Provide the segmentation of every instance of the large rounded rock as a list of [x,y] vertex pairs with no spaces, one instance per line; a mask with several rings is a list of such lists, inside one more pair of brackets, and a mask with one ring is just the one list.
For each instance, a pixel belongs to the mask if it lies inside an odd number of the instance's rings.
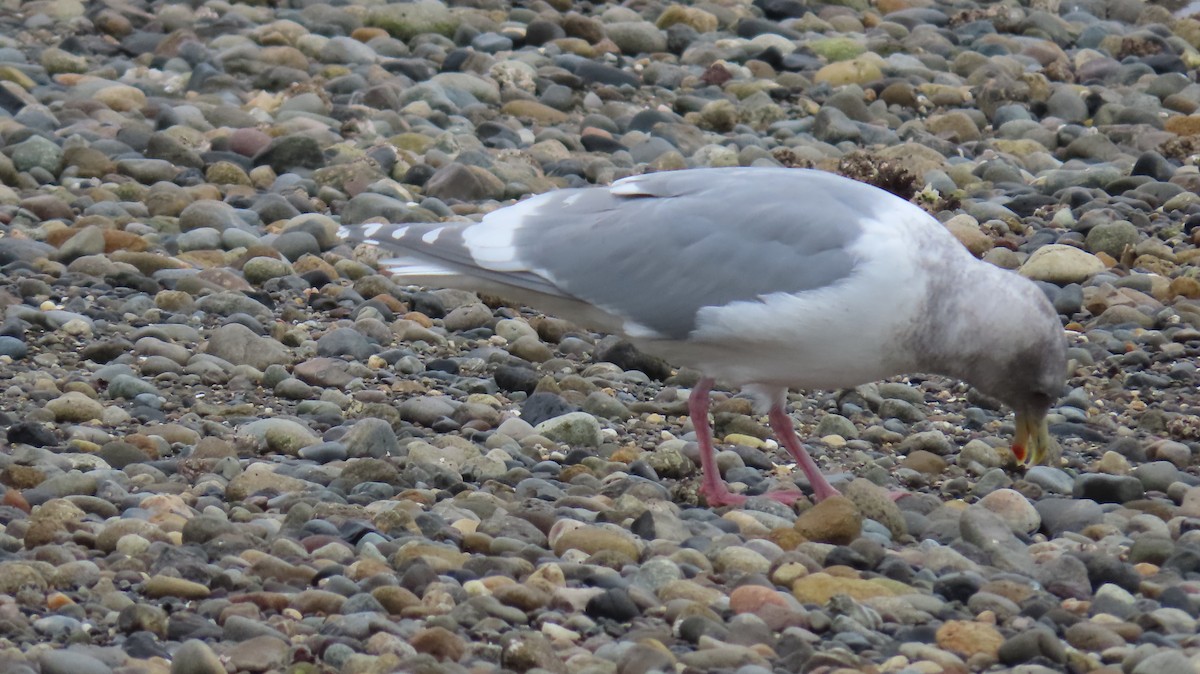
[[546,420],[535,427],[535,432],[557,442],[573,447],[585,446],[590,447],[598,447],[602,440],[600,424],[593,415],[583,412],[571,412]]
[[46,409],[53,413],[56,420],[60,422],[83,422],[101,418],[105,407],[99,402],[77,391],[71,391],[46,403]]
[[998,516],[1016,533],[1030,534],[1038,530],[1041,525],[1041,518],[1034,506],[1020,493],[1011,489],[999,489],[986,495],[979,501],[979,505]]
[[795,530],[809,540],[824,543],[839,545],[847,545],[860,536],[862,524],[862,516],[852,500],[842,496],[836,496],[826,499],[803,513],[798,517],[794,525]]
[[1103,252],[1115,259],[1120,259],[1126,247],[1135,246],[1139,240],[1139,232],[1133,224],[1127,221],[1117,221],[1098,224],[1089,231],[1086,238],[1088,249],[1095,253]]
[[63,151],[59,146],[49,139],[35,135],[20,143],[13,146],[11,150],[11,159],[16,169],[20,171],[28,171],[34,168],[40,168],[53,174],[57,175],[63,160]]
[[502,199],[504,195],[504,183],[494,175],[481,167],[456,163],[450,163],[440,169],[430,178],[425,187],[428,195],[444,200],[453,199],[464,201],[475,201],[487,199]]
[[424,33],[433,33],[452,38],[460,23],[458,18],[442,3],[435,0],[421,0],[417,2],[390,4],[373,7],[367,12],[365,19],[366,25],[384,29],[394,37],[405,40]]
[[937,644],[944,649],[968,657],[979,655],[985,655],[994,660],[998,655],[1001,646],[1004,642],[1004,637],[993,625],[976,622],[953,620],[943,624],[936,633]]
[[256,334],[246,326],[239,323],[230,323],[219,328],[210,336],[205,348],[206,352],[236,365],[243,364],[262,370],[273,364],[287,364],[290,360],[289,350],[276,340]]
[[212,228],[220,231],[243,223],[236,213],[234,208],[228,204],[220,201],[206,199],[193,202],[184,207],[179,214],[178,224],[180,231],[185,232],[202,228]]
[[1050,244],[1037,249],[1019,269],[1018,273],[1027,278],[1062,285],[1073,283],[1081,283],[1105,269],[1104,263],[1095,256],[1083,250],[1063,244]]

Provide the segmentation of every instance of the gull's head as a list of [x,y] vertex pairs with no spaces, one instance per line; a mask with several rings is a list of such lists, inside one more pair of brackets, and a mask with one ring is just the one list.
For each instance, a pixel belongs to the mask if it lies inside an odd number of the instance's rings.
[[1002,363],[984,391],[994,396],[1012,408],[1015,414],[1015,431],[1011,450],[1017,461],[1025,466],[1055,464],[1061,456],[1061,448],[1048,431],[1047,414],[1063,392],[1067,369],[1066,344],[1061,330],[1056,324],[1044,339],[1039,339],[1014,351],[1011,357]]
[[1050,435],[1046,416],[1064,391],[1067,378],[1067,342],[1058,313],[1038,286],[1014,274],[981,263],[972,297],[966,311],[971,320],[958,321],[961,328],[952,334],[956,344],[942,347],[958,356],[947,373],[958,376],[982,392],[1011,408],[1017,417],[1012,450],[1018,462],[1026,466],[1056,463],[1062,450]]

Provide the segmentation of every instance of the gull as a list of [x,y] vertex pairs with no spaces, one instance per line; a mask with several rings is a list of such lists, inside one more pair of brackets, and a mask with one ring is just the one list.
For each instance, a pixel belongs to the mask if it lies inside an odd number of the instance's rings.
[[[341,228],[339,234],[350,242],[372,244],[388,254],[379,264],[413,283],[474,288],[607,332],[622,335],[642,351],[703,373],[687,400],[702,463],[701,494],[711,506],[741,504],[747,497],[731,492],[719,473],[709,419],[709,392],[718,380],[745,390],[806,477],[817,501],[838,494],[800,441],[785,406],[788,389],[842,389],[905,374],[939,374],[961,380],[1014,409],[1017,423],[1011,451],[1026,466],[1056,458],[1060,450],[1048,432],[1046,415],[1066,383],[1066,342],[1057,313],[1034,282],[973,257],[937,220],[913,204],[873,186],[818,170],[760,167],[681,170],[630,176],[606,186],[565,189],[544,193],[488,213],[479,221],[408,224],[363,224]],[[765,494],[786,504],[798,499],[799,492],[780,490]]]

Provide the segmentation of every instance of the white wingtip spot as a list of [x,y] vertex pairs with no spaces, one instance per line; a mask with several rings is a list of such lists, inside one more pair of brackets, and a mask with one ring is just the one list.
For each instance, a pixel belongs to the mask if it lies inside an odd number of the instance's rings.
[[410,277],[418,276],[423,277],[442,277],[457,276],[456,272],[434,264],[410,258],[387,258],[379,261],[381,267],[399,276]]
[[435,243],[445,228],[443,227],[437,227],[423,234],[421,238],[424,243],[431,245]]
[[652,339],[663,339],[665,335],[649,327],[632,320],[627,319],[622,322],[622,331],[631,338]]
[[496,271],[522,271],[527,267],[519,258],[515,245],[515,233],[525,225],[525,218],[532,217],[544,200],[537,196],[514,205],[499,209],[487,214],[481,222],[469,226],[463,229],[463,243],[468,252],[479,266]]
[[409,226],[396,226],[390,233],[390,237],[395,240],[399,240],[405,236],[409,229]]
[[382,225],[378,223],[371,223],[362,226],[362,235],[364,239],[368,239],[373,238],[376,233],[381,229]]
[[610,193],[617,196],[636,196],[643,195],[646,193],[638,187],[637,181],[632,178],[627,178],[610,185]]

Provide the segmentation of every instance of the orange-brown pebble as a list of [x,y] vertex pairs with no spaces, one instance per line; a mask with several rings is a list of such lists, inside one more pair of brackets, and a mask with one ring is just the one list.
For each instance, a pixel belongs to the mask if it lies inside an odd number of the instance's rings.
[[981,654],[995,658],[1004,639],[1000,632],[992,625],[977,622],[952,620],[943,624],[936,632],[936,641],[939,647],[969,658]]
[[639,448],[632,446],[623,446],[614,451],[611,457],[612,461],[626,464],[631,463],[639,458],[643,453]]
[[6,491],[2,500],[3,505],[14,507],[27,513],[31,511],[30,505],[18,490],[11,488]]
[[373,559],[360,559],[349,566],[346,571],[345,575],[355,581],[359,581],[382,574],[391,574],[393,570],[384,562]]
[[274,592],[251,592],[231,597],[229,598],[235,605],[239,603],[248,603],[267,611],[279,612],[291,605],[291,600],[288,594]]
[[70,597],[60,592],[53,592],[47,596],[47,608],[51,610],[57,610],[67,606],[74,605],[75,603]]
[[386,29],[374,27],[360,27],[351,32],[351,37],[357,41],[365,43],[378,37],[388,37]]
[[141,433],[133,433],[125,436],[124,441],[136,447],[144,452],[154,460],[160,457],[158,442],[146,435]]
[[770,531],[766,538],[786,551],[794,550],[800,545],[808,540],[804,535],[790,528],[778,528]]
[[735,614],[750,613],[755,612],[767,605],[781,606],[785,608],[789,606],[789,602],[774,589],[760,585],[749,584],[738,587],[729,595],[729,607]]
[[40,470],[33,467],[14,464],[0,471],[0,483],[16,490],[32,488],[40,484],[46,479],[46,475]]
[[105,243],[105,252],[110,254],[118,250],[139,251],[144,251],[148,248],[148,244],[142,237],[132,233],[121,230],[107,229],[103,231],[103,236]]
[[981,587],[979,591],[995,594],[1006,598],[1016,603],[1021,604],[1037,592],[1027,584],[1011,580],[1003,579],[988,582]]
[[1172,297],[1177,296],[1182,296],[1189,299],[1200,299],[1200,280],[1190,277],[1177,277],[1171,281],[1169,288],[1169,293]]
[[464,552],[485,554],[489,552],[493,541],[493,537],[486,534],[475,532],[464,534],[461,545]]
[[[105,243],[105,252],[110,254],[116,250],[145,251],[149,245],[140,236],[120,230],[110,229],[102,229],[101,234]],[[54,247],[60,247],[85,228],[82,227],[65,227],[49,231],[45,241]]]
[[401,492],[395,496],[395,500],[411,501],[422,505],[429,506],[433,506],[433,497],[425,490],[409,489]]
[[481,584],[490,591],[494,591],[502,587],[516,584],[515,580],[511,578],[503,576],[488,576],[480,579]]
[[581,136],[595,136],[610,139],[612,138],[612,134],[607,130],[591,126],[587,126],[581,132]]
[[821,502],[800,514],[794,525],[796,531],[813,541],[838,545],[846,545],[858,538],[861,532],[862,517],[854,503],[842,496],[834,496]]
[[428,654],[439,660],[456,662],[463,656],[467,645],[462,638],[442,627],[432,627],[417,632],[409,642],[417,652]]
[[585,475],[592,474],[592,471],[586,466],[582,464],[575,464],[564,467],[560,473],[559,480],[569,484],[573,478],[580,475]]
[[403,315],[403,318],[417,323],[423,327],[428,328],[432,327],[433,323],[431,319],[423,313],[414,311],[411,311]]
[[309,588],[294,595],[291,608],[301,617],[305,616],[336,615],[341,613],[343,605],[346,600],[345,596],[329,591]]
[[503,604],[516,608],[528,613],[536,611],[543,608],[550,603],[552,598],[551,594],[529,584],[512,584],[502,587],[498,587],[494,593],[494,597]]
[[908,0],[878,0],[876,6],[879,11],[885,14],[889,14],[893,12],[910,8],[913,4]]
[[832,565],[824,569],[824,572],[834,577],[851,578],[859,578],[860,576],[858,571],[851,567],[843,565]]
[[257,621],[261,620],[261,612],[256,605],[249,603],[233,603],[223,608],[218,615],[218,623],[223,624],[230,618],[235,616],[246,618]]
[[856,578],[838,577],[821,571],[798,579],[793,583],[792,590],[794,596],[803,604],[824,604],[836,594],[845,594],[859,602],[872,597],[893,596],[897,593],[881,583]]
[[[409,313],[409,307],[406,303],[391,295],[385,294],[380,294],[371,299],[383,304],[395,314],[404,315]],[[418,315],[424,316],[422,313]]]
[[316,256],[311,254],[306,254],[293,263],[293,269],[295,273],[302,274],[314,271],[320,271],[335,280],[339,275],[335,268],[327,262]]
[[1090,608],[1091,602],[1072,598],[1066,598],[1059,604],[1064,610],[1082,616],[1086,616]]
[[1166,131],[1179,135],[1187,136],[1200,134],[1200,116],[1175,116],[1164,121],[1164,127]]
[[383,586],[372,590],[371,594],[391,615],[400,615],[405,609],[421,605],[421,599],[405,588],[396,586]]

